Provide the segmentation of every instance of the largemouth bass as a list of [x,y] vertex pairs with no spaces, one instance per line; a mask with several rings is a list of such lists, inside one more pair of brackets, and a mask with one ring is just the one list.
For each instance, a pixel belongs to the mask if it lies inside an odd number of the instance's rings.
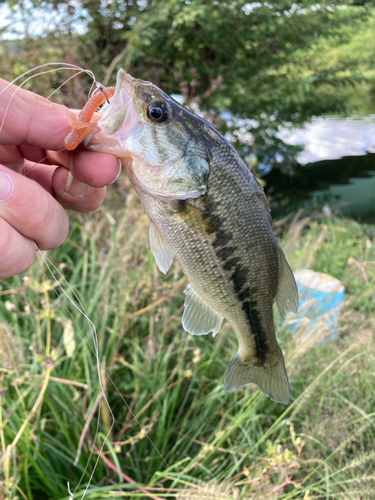
[[272,225],[268,203],[262,188],[231,144],[208,123],[183,107],[151,83],[135,79],[120,69],[114,95],[98,122],[96,128],[85,140],[86,147],[92,150],[110,153],[120,157],[150,219],[150,245],[160,271],[166,273],[176,256],[189,282],[187,289],[182,323],[185,330],[194,335],[217,334],[225,317],[229,320],[238,338],[239,350],[230,363],[225,379],[224,389],[229,392],[251,381],[274,401],[289,404],[290,390],[283,354],[276,340],[273,312],[274,301],[282,317],[289,311],[296,312],[298,307],[298,294],[293,274],[280,247]]

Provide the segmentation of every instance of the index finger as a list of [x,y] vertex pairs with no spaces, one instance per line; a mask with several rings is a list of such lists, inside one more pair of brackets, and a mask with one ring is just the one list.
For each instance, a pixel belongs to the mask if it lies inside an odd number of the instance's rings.
[[49,149],[58,150],[64,148],[64,138],[70,132],[71,128],[66,118],[68,111],[67,107],[49,101],[43,97],[9,83],[0,78],[0,144],[13,145],[25,144],[34,146],[44,149]]

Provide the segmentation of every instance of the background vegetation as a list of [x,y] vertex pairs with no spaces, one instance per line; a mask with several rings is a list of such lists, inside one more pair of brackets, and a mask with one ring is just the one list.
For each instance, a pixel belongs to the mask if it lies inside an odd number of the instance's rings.
[[[279,125],[300,124],[312,117],[324,114],[357,113],[368,114],[375,111],[375,12],[373,0],[324,0],[318,3],[313,0],[292,1],[286,0],[256,2],[215,0],[115,0],[51,1],[30,0],[6,2],[13,11],[2,37],[17,36],[17,40],[3,40],[0,46],[0,64],[3,78],[11,79],[39,64],[54,61],[62,61],[93,70],[97,79],[105,84],[114,84],[117,71],[121,66],[137,77],[152,81],[168,93],[181,95],[184,103],[195,111],[199,110],[223,132],[230,132],[233,143],[250,164],[258,168],[258,175],[265,168],[276,168],[293,173],[295,148],[284,144],[275,134]],[[91,82],[74,79],[53,97],[78,108],[84,104]],[[27,82],[26,86],[45,95],[65,81],[68,73],[44,75]]]
[[[311,330],[305,322],[293,333],[293,316],[278,325],[278,337],[285,353],[293,392],[290,406],[277,405],[251,386],[227,395],[222,388],[225,371],[238,345],[228,322],[215,339],[191,337],[181,327],[184,281],[177,263],[165,278],[158,272],[147,241],[147,219],[125,176],[111,189],[105,206],[94,214],[74,216],[68,241],[22,275],[0,282],[0,499],[70,499],[67,481],[76,499],[136,498],[213,499],[358,499],[375,497],[374,369],[375,283],[375,227],[335,217],[323,218],[319,213],[296,217],[286,233],[284,224],[276,224],[293,269],[307,267],[334,275],[347,287],[335,341],[319,342],[331,333],[322,320]],[[113,84],[117,68],[124,67],[137,77],[152,80],[170,93],[182,96],[186,105],[201,112],[232,139],[249,164],[261,175],[264,165],[293,173],[295,148],[288,147],[275,136],[279,124],[297,124],[316,115],[335,113],[370,113],[374,106],[375,56],[373,2],[241,2],[178,0],[106,2],[91,0],[79,2],[7,2],[13,13],[0,41],[1,76],[10,80],[37,65],[53,61],[63,61],[92,69],[100,82]],[[86,101],[91,82],[83,76],[70,80],[52,98],[78,108]],[[47,96],[71,75],[61,72],[42,74],[26,82],[24,86]]]
[[[79,217],[73,225],[68,242],[49,256],[69,285],[62,283],[63,292],[49,274],[43,259],[26,274],[2,282],[0,292],[1,420],[0,424],[2,487],[3,498],[68,499],[67,480],[75,491],[74,498],[82,498],[88,481],[92,481],[85,498],[173,498],[178,499],[339,498],[352,499],[373,498],[375,454],[374,345],[375,228],[336,218],[323,219],[310,216],[293,223],[283,243],[294,268],[308,267],[333,274],[345,284],[346,296],[335,341],[318,342],[331,333],[323,320],[311,331],[305,323],[292,335],[293,316],[278,328],[278,337],[285,353],[293,394],[289,407],[275,403],[250,386],[232,393],[223,392],[223,379],[227,366],[238,345],[228,322],[216,338],[190,336],[182,330],[183,276],[177,264],[166,278],[159,273],[147,244],[147,219],[125,178],[116,193],[112,191],[110,213],[107,206],[89,216]],[[88,316],[96,327],[102,382],[113,416],[101,396],[92,331],[89,321],[70,303],[73,289],[82,299]]]

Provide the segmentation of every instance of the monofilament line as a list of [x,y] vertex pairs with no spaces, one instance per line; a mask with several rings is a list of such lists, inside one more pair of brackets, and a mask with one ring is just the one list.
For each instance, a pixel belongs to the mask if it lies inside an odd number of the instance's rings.
[[[89,480],[82,496],[81,500],[85,497],[100,459],[107,439],[111,432],[115,423],[115,417],[112,411],[104,390],[102,380],[96,327],[87,314],[83,305],[79,297],[62,274],[49,258],[42,251],[38,249],[42,259],[51,275],[57,284],[57,286],[63,294],[78,312],[87,320],[92,336],[94,347],[88,342],[89,349],[94,353],[96,360],[98,379],[102,395],[111,415],[111,425],[102,444]],[[134,420],[143,431],[144,427],[131,409],[129,404],[121,394],[119,389],[110,376],[108,372],[104,370],[105,374],[124,403]],[[168,463],[165,459],[148,434],[146,432],[146,436],[151,445],[168,468]],[[77,303],[73,301],[54,274],[54,271],[60,277],[74,297]],[[87,470],[89,461],[93,454],[93,448],[90,449],[90,457],[83,472],[80,480],[74,491],[76,492]],[[95,434],[94,443],[95,443],[99,430],[98,426],[100,421],[99,417],[97,427]],[[79,329],[83,337],[87,339],[86,335]],[[98,416],[100,417],[100,404],[98,407]],[[69,313],[72,319],[72,315]]]

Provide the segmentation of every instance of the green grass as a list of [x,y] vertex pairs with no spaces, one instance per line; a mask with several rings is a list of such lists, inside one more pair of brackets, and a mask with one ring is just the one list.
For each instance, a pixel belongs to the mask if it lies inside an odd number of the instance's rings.
[[[250,499],[371,498],[375,497],[374,360],[375,228],[337,219],[295,222],[283,241],[294,268],[307,267],[332,274],[344,282],[347,292],[336,341],[319,343],[323,330],[321,324],[313,335],[291,334],[288,320],[279,328],[279,341],[286,355],[292,395],[290,406],[274,403],[252,386],[226,394],[222,385],[227,366],[237,349],[237,337],[226,322],[217,337],[194,337],[183,331],[181,324],[184,285],[180,268],[176,263],[166,277],[158,272],[148,245],[147,218],[131,190],[120,184],[109,200],[110,206],[92,214],[75,217],[67,243],[47,255],[69,283],[62,282],[62,293],[41,259],[24,275],[0,282],[0,499],[69,499],[67,481],[76,500],[82,497],[89,482],[86,499],[129,498],[198,499]],[[69,302],[76,292],[97,332],[99,359],[103,388],[112,412],[100,397],[101,390],[90,322]]]

